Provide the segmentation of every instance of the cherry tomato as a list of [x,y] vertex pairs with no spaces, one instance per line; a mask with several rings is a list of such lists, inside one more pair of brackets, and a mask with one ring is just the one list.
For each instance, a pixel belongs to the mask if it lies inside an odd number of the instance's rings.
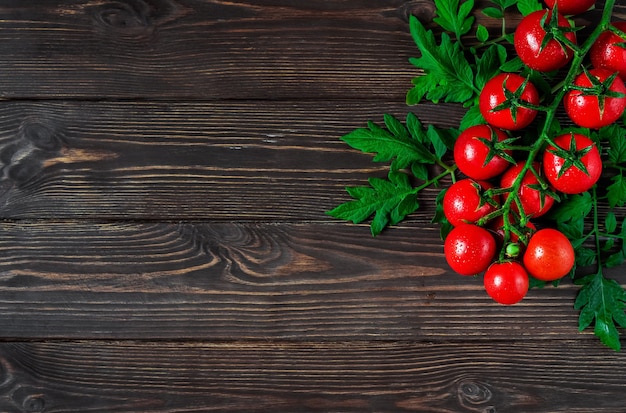
[[[604,31],[597,39],[591,47],[589,54],[591,62],[595,68],[603,68],[613,72],[617,71],[622,79],[626,81],[626,49],[622,45],[626,40],[611,31]],[[614,22],[611,25],[626,33],[626,21]]]
[[[528,169],[522,179],[522,184],[518,192],[519,197],[526,216],[536,218],[548,212],[554,203],[554,198],[547,194],[533,187],[540,184],[534,172]],[[520,174],[525,165],[526,161],[520,161],[510,168],[502,175],[500,185],[503,189],[512,187],[515,181]],[[541,169],[540,163],[534,162],[532,166],[533,170],[538,174]],[[514,201],[511,206],[515,211],[520,212],[517,205]]]
[[[553,146],[549,146],[543,155],[543,168],[545,176],[554,188],[564,193],[571,194],[575,194],[584,192],[590,189],[598,180],[602,172],[602,160],[598,149],[594,142],[585,135],[574,133],[569,133],[558,136],[554,139],[554,143],[559,147],[566,150],[570,149],[570,146],[573,138],[576,151],[589,150],[579,160],[585,168],[586,173],[574,164],[568,163],[566,159],[555,154],[551,151],[557,149]],[[563,172],[562,171],[567,165],[567,169]]]
[[[544,9],[536,11],[525,16],[515,30],[514,39],[514,46],[517,53],[523,63],[532,69],[542,72],[548,72],[560,69],[572,60],[574,53],[570,48],[554,38],[549,37],[547,42],[543,41],[548,33],[545,27],[551,21],[552,11]],[[570,22],[559,13],[557,16],[558,27],[571,28]],[[572,43],[576,45],[576,36],[574,32],[566,32],[564,37]]]
[[571,15],[580,14],[588,10],[595,4],[595,0],[545,0],[546,5],[551,8],[555,8],[554,7],[555,2],[557,5],[558,12],[565,15]]
[[563,277],[571,271],[575,262],[575,254],[572,245],[566,236],[558,230],[550,228],[546,228],[538,231],[532,236],[526,248],[523,258],[524,265],[528,272],[534,277],[543,281],[553,281]]
[[459,274],[464,275],[474,275],[482,272],[490,265],[496,252],[496,244],[494,238],[488,230],[473,224],[463,224],[453,228],[444,241],[444,251],[445,257],[450,267]]
[[470,179],[463,179],[456,182],[449,187],[444,195],[443,202],[443,211],[446,218],[454,227],[466,223],[475,223],[482,218],[496,209],[493,205],[483,200],[483,191],[492,187],[492,185],[484,181],[477,181]]
[[[539,93],[535,86],[520,75],[512,73],[502,73],[495,76],[486,83],[479,96],[479,108],[481,113],[487,122],[496,127],[507,130],[518,130],[527,126],[533,121],[537,114],[537,110],[528,107],[516,106],[516,103],[538,105],[539,103]],[[505,90],[517,94],[519,103],[506,96]],[[512,104],[514,107],[495,109],[506,103]]]
[[[490,146],[502,141],[508,138],[507,134],[502,130],[486,125],[478,125],[467,128],[459,135],[455,143],[453,152],[454,156],[454,160],[460,171],[468,177],[479,180],[486,180],[501,174],[510,164],[506,159],[494,153]],[[510,156],[512,153],[511,149],[503,151]],[[484,140],[492,143],[486,144]]]
[[510,305],[520,302],[527,294],[529,287],[529,280],[527,272],[520,263],[513,261],[506,261],[508,262],[494,263],[488,267],[484,275],[484,286],[487,293],[491,297],[497,302],[501,304]]
[[[604,96],[602,92],[599,94],[584,92],[580,90],[572,89],[564,96],[564,105],[566,113],[573,122],[579,126],[587,128],[596,129],[612,124],[620,118],[626,108],[626,96],[616,97]],[[600,82],[605,82],[614,72],[604,69],[596,69],[589,70],[589,74]],[[626,86],[618,75],[608,86],[608,91],[626,94]],[[574,85],[587,88],[591,88],[593,85],[586,73],[582,73],[574,80]]]

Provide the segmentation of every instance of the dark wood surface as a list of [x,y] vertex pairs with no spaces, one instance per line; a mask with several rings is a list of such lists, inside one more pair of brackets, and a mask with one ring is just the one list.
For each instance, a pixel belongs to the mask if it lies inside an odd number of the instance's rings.
[[[373,240],[366,225],[351,225],[328,218],[324,212],[348,198],[343,187],[362,183],[369,175],[385,175],[385,167],[348,148],[338,137],[387,113],[403,117],[411,110],[426,123],[456,127],[464,109],[451,105],[405,107],[403,98],[415,73],[407,59],[418,54],[408,32],[408,16],[413,13],[428,22],[434,10],[431,0],[344,0],[326,1],[252,0],[237,2],[194,0],[1,0],[0,5],[0,412],[9,412],[567,412],[626,412],[626,355],[604,348],[590,331],[579,332],[573,303],[577,288],[570,283],[533,292],[519,305],[504,308],[485,295],[480,280],[454,275],[447,269],[437,226],[430,224],[436,191],[425,192],[419,213]],[[626,18],[626,4],[616,7],[618,18]],[[610,274],[624,284],[623,267]]]

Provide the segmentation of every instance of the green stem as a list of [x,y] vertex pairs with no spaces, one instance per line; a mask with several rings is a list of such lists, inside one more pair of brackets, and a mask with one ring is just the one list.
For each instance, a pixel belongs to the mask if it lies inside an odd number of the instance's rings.
[[[580,72],[583,61],[595,41],[600,35],[604,31],[609,27],[613,9],[615,4],[615,0],[606,0],[602,16],[599,24],[594,29],[582,46],[574,50],[574,55],[570,63],[570,67],[563,81],[564,86],[557,90],[552,101],[547,107],[545,113],[545,119],[537,140],[532,145],[528,154],[527,160],[511,188],[511,194],[502,205],[504,222],[504,245],[508,244],[510,237],[510,223],[508,218],[512,203],[515,202],[519,205],[521,204],[518,194],[521,187],[524,176],[531,168],[533,163],[545,144],[551,142],[549,131],[554,120],[558,109],[568,89],[567,85],[571,85],[576,77]],[[502,250],[500,254],[500,260],[504,259],[505,254]],[[597,250],[599,255],[599,243]]]

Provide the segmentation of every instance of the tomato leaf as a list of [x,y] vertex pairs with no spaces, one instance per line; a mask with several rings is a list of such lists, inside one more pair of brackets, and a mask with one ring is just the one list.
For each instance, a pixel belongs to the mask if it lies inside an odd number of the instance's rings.
[[375,153],[374,162],[380,162],[393,161],[391,168],[393,170],[397,170],[409,167],[413,162],[428,163],[434,163],[437,159],[419,139],[409,133],[405,126],[399,121],[391,115],[384,115],[386,130],[372,122],[368,122],[368,127],[357,129],[343,136],[341,139],[354,148],[366,153]]
[[470,30],[474,22],[475,18],[471,15],[474,5],[474,0],[465,0],[461,4],[459,0],[435,0],[436,13],[437,17],[432,20],[446,30],[454,33],[457,38],[459,38]]
[[416,211],[419,206],[416,195],[417,190],[411,186],[407,176],[401,173],[390,173],[388,179],[371,177],[368,181],[371,186],[347,187],[347,191],[355,200],[344,203],[326,213],[333,217],[358,223],[362,222],[374,215],[370,228],[373,236],[378,235],[387,225],[394,225],[398,223],[411,213]]
[[460,43],[451,41],[450,37],[445,33],[441,33],[441,44],[437,44],[432,30],[426,30],[423,24],[414,16],[410,17],[410,30],[414,41],[421,53],[420,57],[411,58],[410,62],[425,73],[414,78],[412,82],[414,86],[407,94],[407,104],[411,105],[419,103],[424,98],[436,103],[439,101],[463,103],[473,98],[478,93],[474,88],[474,73],[470,64],[464,54]]
[[500,73],[500,67],[506,62],[507,56],[506,48],[502,45],[496,44],[497,45],[492,45],[484,52],[482,56],[476,56],[476,75],[474,83],[478,90],[482,90],[482,89],[488,81],[496,75]]
[[622,207],[626,202],[626,180],[621,173],[616,175],[611,178],[612,183],[607,186],[607,196],[608,202],[610,207]]
[[619,283],[613,280],[605,278],[600,272],[580,279],[576,283],[582,286],[578,294],[574,305],[575,309],[580,310],[579,321],[579,330],[581,331],[590,326],[595,320],[594,332],[600,339],[603,344],[617,351],[621,348],[618,332],[615,323],[626,328],[626,292]]
[[540,1],[536,0],[517,0],[517,7],[520,13],[524,16],[536,11],[544,9]]
[[559,222],[577,221],[584,219],[591,212],[593,204],[592,202],[592,198],[589,192],[585,192],[581,194],[571,195],[566,199],[562,201],[559,205],[554,207],[549,216]]

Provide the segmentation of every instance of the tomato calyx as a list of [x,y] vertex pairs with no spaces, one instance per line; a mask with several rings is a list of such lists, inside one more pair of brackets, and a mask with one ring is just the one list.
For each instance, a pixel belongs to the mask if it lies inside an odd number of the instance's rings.
[[523,108],[537,111],[541,110],[545,110],[545,108],[531,103],[524,99],[523,95],[530,82],[529,78],[527,76],[524,80],[514,91],[509,90],[507,87],[508,78],[505,77],[502,84],[502,88],[505,98],[505,100],[500,104],[492,108],[490,112],[494,113],[503,110],[510,109],[511,117],[514,123],[517,123],[517,113],[519,108]]
[[626,98],[626,94],[611,90],[611,87],[620,74],[618,72],[614,72],[605,79],[601,80],[596,76],[589,72],[589,70],[583,66],[582,68],[585,76],[590,82],[591,86],[583,86],[575,84],[568,85],[568,90],[579,91],[581,96],[593,96],[598,98],[598,105],[600,109],[600,113],[603,114],[607,98]]
[[540,47],[540,51],[543,51],[550,41],[554,40],[558,43],[565,55],[570,55],[570,53],[579,51],[578,46],[567,37],[565,33],[574,33],[580,30],[583,27],[571,27],[573,26],[565,27],[559,25],[559,16],[561,16],[558,11],[557,3],[555,2],[553,9],[546,12],[540,20],[540,25],[545,32],[545,36]]
[[593,143],[581,149],[577,149],[576,141],[574,137],[574,133],[572,131],[571,136],[570,145],[568,149],[565,149],[558,145],[551,143],[551,147],[547,148],[546,150],[554,155],[563,159],[564,161],[563,165],[559,171],[557,177],[561,178],[571,167],[575,167],[579,169],[584,173],[589,176],[589,172],[586,166],[582,160],[582,157],[589,153],[594,148]]
[[491,134],[489,139],[482,137],[477,137],[477,139],[483,143],[487,147],[489,151],[487,155],[483,164],[483,167],[485,167],[490,163],[493,158],[498,157],[505,159],[508,163],[514,164],[515,160],[510,154],[511,148],[511,144],[515,142],[519,138],[513,137],[502,140],[499,140],[496,132],[492,129]]

